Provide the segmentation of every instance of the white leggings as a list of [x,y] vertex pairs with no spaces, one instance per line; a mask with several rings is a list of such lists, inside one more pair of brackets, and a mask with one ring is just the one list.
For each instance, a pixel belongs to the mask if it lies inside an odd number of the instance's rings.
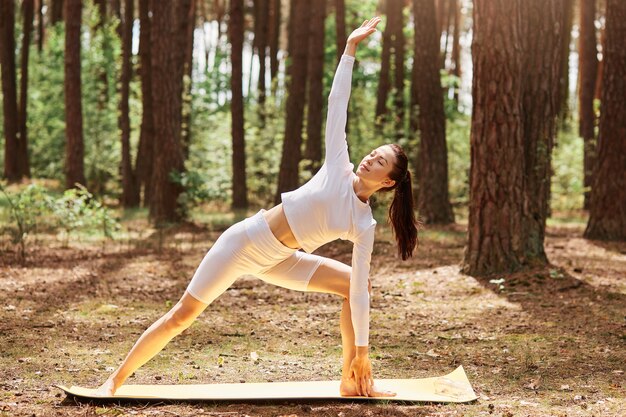
[[302,291],[306,291],[310,279],[319,266],[327,258],[297,250],[286,246],[275,237],[262,214],[266,210],[262,209],[256,214],[233,225],[223,232],[202,260],[187,288],[188,292],[199,301],[209,304],[230,287],[237,278],[246,274],[253,275],[269,283],[286,288]]

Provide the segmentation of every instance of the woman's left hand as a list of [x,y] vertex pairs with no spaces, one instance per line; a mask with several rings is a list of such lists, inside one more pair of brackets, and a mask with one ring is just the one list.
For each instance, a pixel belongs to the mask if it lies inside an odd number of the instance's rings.
[[376,26],[382,19],[377,16],[369,20],[365,20],[361,26],[353,31],[349,36],[346,43],[352,43],[357,44],[370,35],[376,31]]

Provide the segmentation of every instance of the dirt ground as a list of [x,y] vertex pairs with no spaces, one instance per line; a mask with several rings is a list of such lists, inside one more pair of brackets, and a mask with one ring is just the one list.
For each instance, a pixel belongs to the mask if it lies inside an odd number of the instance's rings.
[[[179,299],[196,267],[224,228],[185,224],[162,234],[150,229],[145,221],[135,219],[124,224],[128,229],[142,232],[106,245],[96,239],[75,240],[65,249],[55,236],[40,236],[30,246],[27,264],[19,265],[13,247],[4,241],[0,258],[0,416],[514,416],[625,416],[626,324],[626,244],[583,240],[584,223],[564,218],[550,221],[545,244],[550,266],[532,271],[477,279],[459,273],[467,226],[461,222],[449,227],[428,226],[420,236],[420,246],[414,258],[402,263],[395,254],[391,231],[379,222],[371,269],[372,289],[370,347],[374,378],[420,378],[446,374],[462,364],[479,399],[469,405],[348,401],[218,402],[154,404],[86,404],[67,398],[54,384],[96,387],[116,368],[141,333]],[[341,370],[340,298],[327,294],[297,292],[269,285],[251,276],[243,276],[208,308],[196,322],[126,382],[131,383],[200,383],[311,380],[339,380]],[[319,248],[316,253],[350,263],[351,242],[337,241]]]

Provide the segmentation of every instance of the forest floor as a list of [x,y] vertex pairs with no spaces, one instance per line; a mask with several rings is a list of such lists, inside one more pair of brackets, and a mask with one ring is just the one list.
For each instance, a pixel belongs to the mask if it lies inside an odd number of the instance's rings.
[[[121,361],[141,333],[179,299],[199,262],[225,227],[187,224],[159,233],[139,218],[124,221],[125,227],[136,232],[127,239],[105,244],[96,238],[72,239],[66,249],[54,235],[40,235],[29,246],[26,263],[17,263],[15,250],[5,241],[0,257],[0,416],[503,416],[623,416],[626,409],[626,243],[583,240],[585,212],[554,214],[548,225],[545,247],[550,265],[530,271],[476,279],[458,272],[466,237],[466,222],[444,227],[427,226],[420,236],[420,246],[413,258],[402,263],[397,257],[390,229],[379,222],[371,269],[372,290],[370,346],[374,378],[419,378],[444,375],[462,364],[479,400],[466,404],[450,404],[342,401],[218,402],[154,404],[86,404],[67,398],[54,384],[98,387]],[[297,292],[270,285],[251,276],[242,276],[200,316],[195,323],[127,381],[132,384],[209,383],[314,380],[339,380],[341,371],[340,298],[329,294]],[[338,240],[315,251],[349,264],[352,243]]]

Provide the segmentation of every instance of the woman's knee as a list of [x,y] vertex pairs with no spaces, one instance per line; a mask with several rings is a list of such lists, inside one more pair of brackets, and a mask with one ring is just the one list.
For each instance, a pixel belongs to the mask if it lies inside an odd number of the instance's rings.
[[166,315],[165,323],[167,327],[173,330],[183,330],[189,327],[193,322],[206,307],[208,305],[191,296],[188,292],[186,292],[181,299]]

